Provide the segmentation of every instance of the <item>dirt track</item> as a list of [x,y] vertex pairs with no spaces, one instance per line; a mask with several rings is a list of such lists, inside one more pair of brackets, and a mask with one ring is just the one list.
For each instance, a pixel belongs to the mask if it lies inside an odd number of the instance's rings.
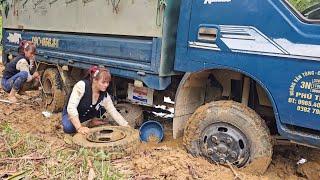
[[[142,144],[137,153],[129,157],[111,162],[112,165],[124,175],[124,179],[130,178],[135,179],[230,179],[234,179],[234,173],[227,167],[210,164],[206,160],[199,158],[195,158],[186,153],[182,145],[181,140],[172,140],[170,133],[171,126],[169,122],[166,126],[167,133],[163,143],[157,145],[147,144]],[[10,105],[0,102],[0,126],[9,125],[22,134],[30,134],[39,138],[43,141],[49,143],[52,149],[58,149],[66,145],[66,139],[61,129],[60,120],[60,114],[56,114],[47,119],[40,113],[44,110],[41,104],[40,92],[31,92],[20,97],[20,104]],[[293,145],[288,146],[276,146],[274,152],[273,160],[267,172],[264,176],[257,176],[236,170],[241,179],[320,179],[320,150],[313,149],[305,147]],[[8,170],[4,164],[0,162],[0,176]],[[297,165],[297,162],[303,158],[308,161],[302,165]],[[52,157],[48,163],[52,163],[58,166],[59,162],[55,162],[55,157]],[[4,99],[7,95],[0,89],[0,99]],[[38,169],[33,171],[33,176],[37,176],[38,171],[42,171]],[[4,146],[4,142],[0,141],[0,147]],[[0,158],[3,158],[2,153],[0,148]],[[82,178],[87,178],[85,174]],[[66,146],[67,149],[71,147]]]

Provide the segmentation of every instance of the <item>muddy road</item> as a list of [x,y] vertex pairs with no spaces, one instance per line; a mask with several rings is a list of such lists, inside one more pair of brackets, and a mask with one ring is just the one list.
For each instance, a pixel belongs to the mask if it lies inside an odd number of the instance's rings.
[[[106,177],[110,179],[225,179],[234,179],[236,175],[241,179],[320,179],[320,150],[294,145],[277,145],[274,150],[273,160],[265,175],[261,176],[257,176],[240,171],[236,169],[234,172],[228,167],[208,163],[205,159],[195,158],[186,153],[182,145],[181,139],[173,140],[171,134],[171,122],[166,122],[165,125],[166,134],[163,142],[159,144],[141,144],[136,153],[122,159],[105,162],[96,156],[91,156],[82,149],[74,149],[69,137],[63,134],[60,123],[60,118],[61,114],[53,114],[51,117],[47,118],[42,115],[44,108],[42,104],[41,92],[33,91],[19,97],[20,104],[8,104],[0,102],[0,130],[1,134],[0,145],[0,179],[5,178],[11,175],[22,174],[22,177],[41,179],[85,179],[92,177],[99,179]],[[0,89],[0,99],[6,99],[6,94]],[[304,164],[296,164],[300,160]],[[26,140],[25,137],[31,137]]]

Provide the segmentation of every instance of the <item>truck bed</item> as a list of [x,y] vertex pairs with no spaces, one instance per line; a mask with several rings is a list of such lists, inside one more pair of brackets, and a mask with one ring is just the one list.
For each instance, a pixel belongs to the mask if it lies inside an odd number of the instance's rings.
[[[108,1],[104,0],[68,0],[64,1],[56,0],[39,0],[35,1],[27,0],[22,1],[14,1],[10,4],[8,15],[2,16],[7,18],[4,22],[4,28],[20,28],[32,30],[54,31],[67,32],[90,33],[138,36],[161,37],[162,35],[162,23],[157,23],[156,20],[162,21],[163,16],[163,12],[158,5],[158,0],[150,0],[120,1],[118,6],[114,5],[112,0]],[[113,7],[119,7],[116,9]]]
[[[37,57],[39,60],[62,65],[67,65],[82,68],[86,68],[94,64],[108,67],[114,75],[133,79],[142,80],[149,87],[155,89],[165,89],[170,83],[170,76],[176,74],[173,69],[175,54],[175,49],[176,35],[180,5],[180,1],[172,0],[167,2],[166,6],[160,6],[158,0],[131,1],[121,1],[119,5],[119,11],[115,12],[107,6],[101,6],[106,1],[91,1],[84,4],[84,1],[77,0],[66,6],[65,2],[57,1],[49,7],[46,6],[46,13],[40,16],[33,12],[34,4],[28,0],[23,9],[23,1],[16,2],[13,7],[16,7],[9,10],[8,17],[3,11],[3,20],[4,24],[3,35],[4,54],[16,54],[19,40],[31,40],[37,45]],[[50,4],[50,2],[42,1],[36,6],[35,11],[41,6]],[[87,16],[89,12],[94,14],[89,15],[92,19]],[[61,14],[56,12],[58,7]],[[99,17],[92,15],[99,14]],[[15,8],[20,9],[15,11]],[[77,20],[79,18],[81,22]]]

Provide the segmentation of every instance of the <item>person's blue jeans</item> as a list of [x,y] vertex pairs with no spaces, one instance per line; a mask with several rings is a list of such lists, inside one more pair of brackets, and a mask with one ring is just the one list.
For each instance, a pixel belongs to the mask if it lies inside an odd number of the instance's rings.
[[63,131],[68,134],[72,134],[77,132],[74,126],[68,116],[67,109],[68,108],[64,108],[62,114],[62,121]]
[[23,84],[27,81],[28,76],[28,72],[24,71],[21,71],[10,78],[8,79],[2,78],[1,85],[4,90],[5,91],[9,93],[10,92],[12,88],[17,91],[18,91],[22,88]]

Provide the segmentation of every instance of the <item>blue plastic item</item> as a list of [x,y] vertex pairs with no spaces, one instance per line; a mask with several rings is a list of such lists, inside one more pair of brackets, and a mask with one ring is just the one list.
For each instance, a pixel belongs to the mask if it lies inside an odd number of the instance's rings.
[[140,140],[144,142],[148,142],[150,137],[154,136],[155,138],[159,140],[158,143],[162,141],[163,140],[164,132],[163,126],[159,123],[160,122],[150,120],[150,121],[143,123],[139,130],[140,130]]

